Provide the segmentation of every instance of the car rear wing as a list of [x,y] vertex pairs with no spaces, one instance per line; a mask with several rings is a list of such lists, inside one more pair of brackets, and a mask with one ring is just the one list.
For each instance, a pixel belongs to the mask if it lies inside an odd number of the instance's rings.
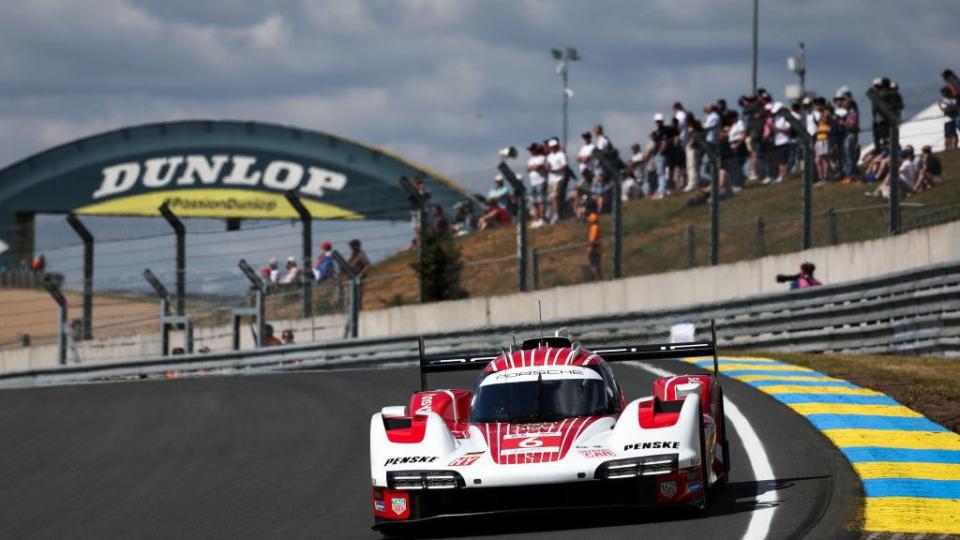
[[[711,341],[705,341],[662,344],[653,344],[630,346],[615,346],[590,350],[608,362],[663,360],[703,356],[712,356],[714,376],[719,377],[715,322],[711,319]],[[421,336],[418,341],[419,351],[419,370],[422,391],[427,389],[427,374],[432,373],[482,369],[486,364],[507,353],[454,358],[426,358],[424,341]],[[570,346],[569,339],[556,337],[545,337],[528,340],[523,344],[526,349],[527,345]]]

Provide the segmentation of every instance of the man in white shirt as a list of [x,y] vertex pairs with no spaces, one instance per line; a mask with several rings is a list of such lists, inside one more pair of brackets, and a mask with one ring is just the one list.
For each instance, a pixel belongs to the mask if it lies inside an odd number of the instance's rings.
[[780,110],[783,109],[783,104],[779,102],[775,102],[771,112],[774,116],[774,132],[775,158],[778,169],[778,175],[773,183],[780,183],[784,181],[788,175],[789,162],[790,152],[792,148],[792,129],[788,120],[779,114]]
[[566,156],[557,139],[551,138],[547,143],[549,153],[546,158],[548,170],[548,185],[553,214],[551,218],[551,223],[556,223],[559,219],[562,204],[565,194],[561,193],[568,165]]
[[601,151],[605,151],[609,148],[610,144],[609,139],[605,135],[603,125],[597,124],[594,129],[595,136],[594,139],[594,144],[596,148]]
[[543,147],[537,143],[532,143],[528,148],[530,155],[527,164],[527,168],[530,187],[530,199],[533,216],[533,221],[530,227],[539,227],[544,224],[546,196],[546,179],[547,171],[546,158]]
[[581,178],[583,178],[585,171],[589,170],[591,175],[595,177],[597,173],[597,164],[593,157],[593,153],[595,146],[592,140],[592,136],[590,132],[584,132],[581,136],[583,141],[583,145],[577,155],[578,167]]

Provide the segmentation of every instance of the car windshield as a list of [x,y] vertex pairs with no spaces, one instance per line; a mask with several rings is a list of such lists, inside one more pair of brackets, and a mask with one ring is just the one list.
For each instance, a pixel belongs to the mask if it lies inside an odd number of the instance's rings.
[[608,414],[613,412],[612,399],[608,398],[603,379],[597,378],[544,379],[540,376],[536,380],[480,385],[475,395],[470,421],[477,423],[496,422],[545,422],[562,420],[567,418]]

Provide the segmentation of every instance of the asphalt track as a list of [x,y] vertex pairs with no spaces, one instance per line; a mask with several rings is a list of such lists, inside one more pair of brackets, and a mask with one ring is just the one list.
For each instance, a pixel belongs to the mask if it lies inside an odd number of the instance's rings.
[[[371,528],[368,446],[369,417],[383,405],[404,404],[419,381],[414,367],[86,385],[0,391],[0,538],[380,538]],[[715,494],[707,516],[696,520],[683,513],[658,511],[540,512],[452,521],[417,533],[438,537],[487,536],[561,538],[742,538],[760,493],[777,490],[774,513],[769,538],[829,538],[856,535],[856,515],[860,507],[860,488],[855,473],[837,450],[806,421],[767,396],[736,381],[724,379],[724,392],[750,420],[772,463],[776,480],[754,481],[741,440],[732,431],[733,470],[728,488]],[[628,366],[615,367],[628,398],[649,394],[654,375]],[[462,373],[431,377],[431,385],[471,386],[473,374]],[[661,364],[674,372],[696,372],[697,368],[676,361]]]

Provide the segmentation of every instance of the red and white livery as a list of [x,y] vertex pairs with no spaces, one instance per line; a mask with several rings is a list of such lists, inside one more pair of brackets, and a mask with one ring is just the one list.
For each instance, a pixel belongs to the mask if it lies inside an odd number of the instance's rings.
[[[665,359],[687,356],[716,356],[714,342],[599,348],[592,351],[562,336],[526,340],[520,350],[476,358],[426,359],[421,342],[421,391],[414,393],[408,405],[385,407],[370,420],[370,447],[374,527],[379,529],[446,516],[529,509],[608,506],[688,505],[703,511],[710,488],[727,480],[730,466],[720,384],[716,373],[657,378],[651,396],[627,401],[608,362]],[[427,389],[426,374],[433,372],[483,368],[474,389]]]

